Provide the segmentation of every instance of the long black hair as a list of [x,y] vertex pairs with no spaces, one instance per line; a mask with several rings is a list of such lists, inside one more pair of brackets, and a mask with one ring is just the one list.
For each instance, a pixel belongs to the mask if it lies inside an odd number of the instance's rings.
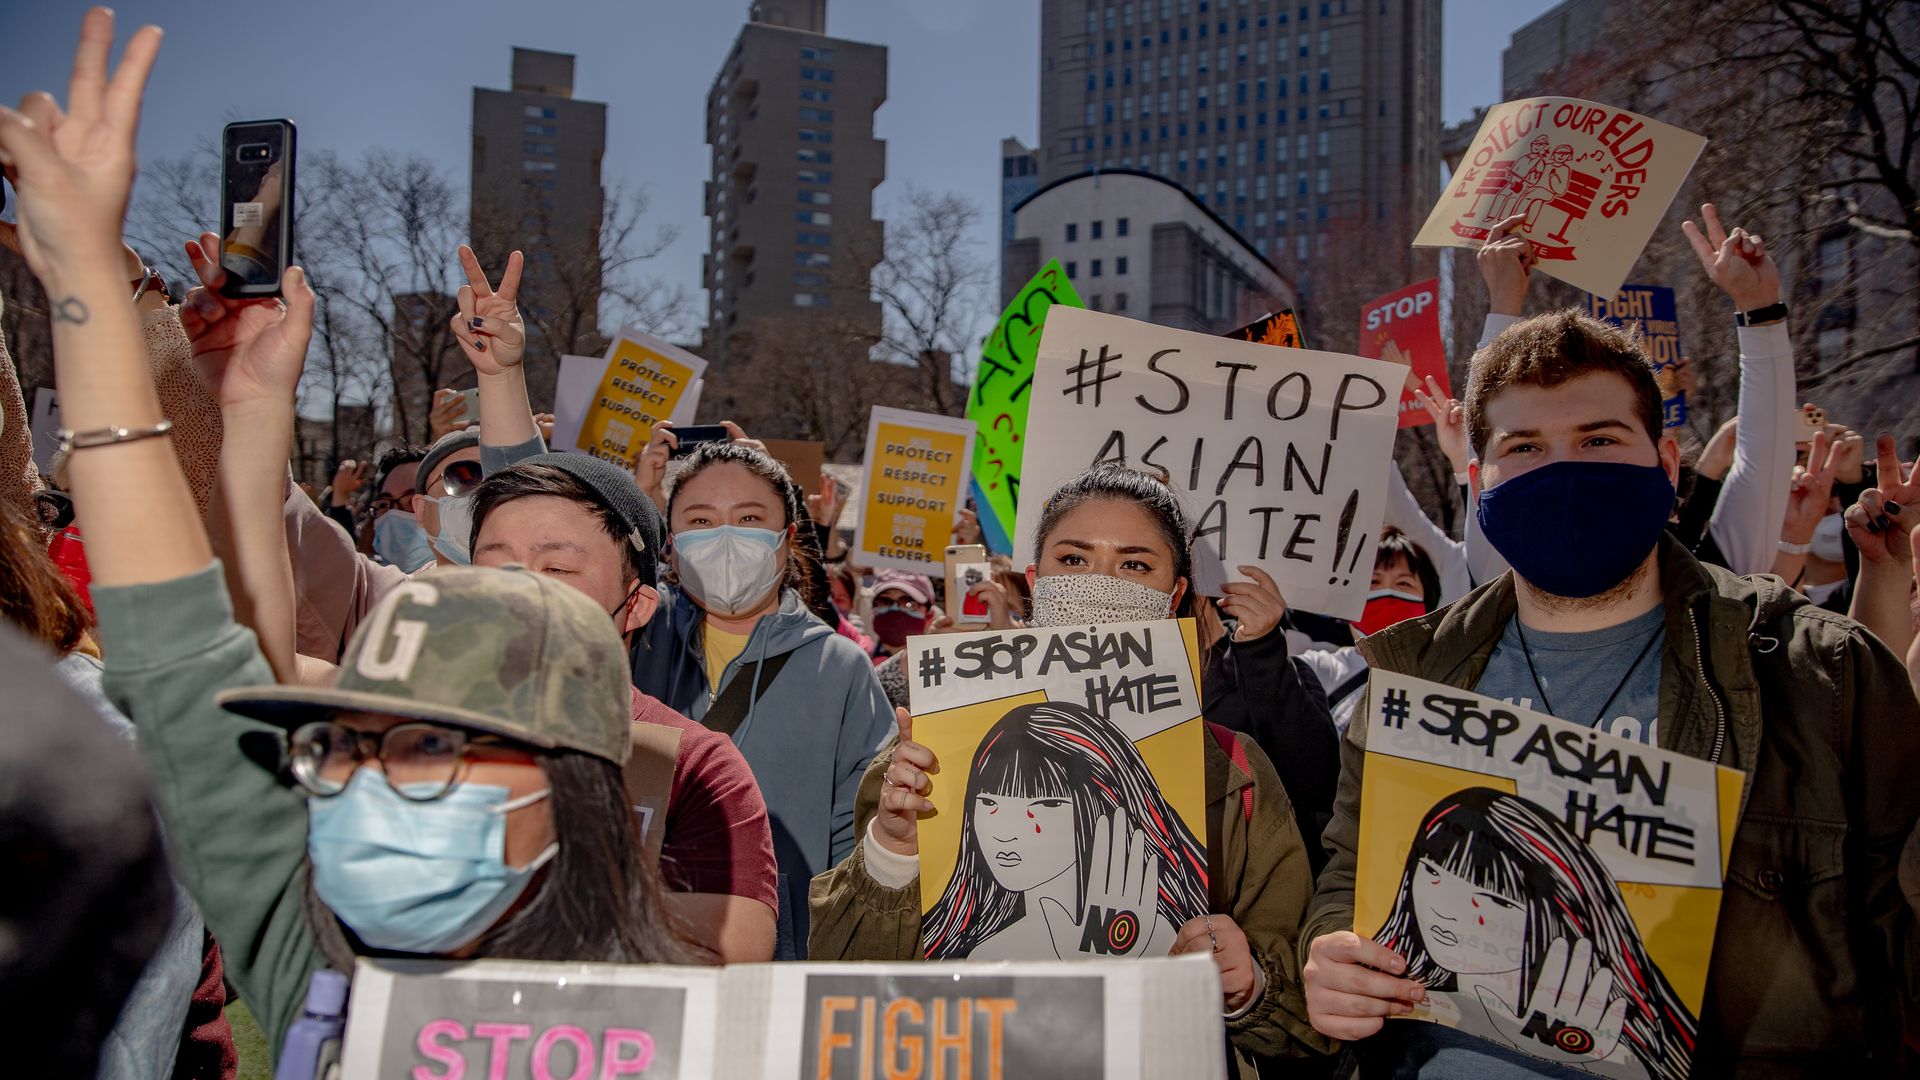
[[[571,750],[536,751],[532,751],[546,774],[557,854],[538,874],[517,907],[477,939],[474,958],[589,962],[694,964],[712,961],[686,935],[663,905],[667,888],[657,869],[645,858],[637,816],[627,795],[621,768],[605,759]],[[355,955],[390,955],[363,945],[308,888],[308,919],[331,966],[350,973]]]
[[1050,536],[1069,512],[1087,503],[1099,500],[1125,501],[1138,506],[1152,517],[1172,552],[1176,577],[1189,583],[1172,615],[1179,618],[1193,614],[1192,562],[1187,519],[1178,497],[1167,485],[1166,478],[1129,466],[1123,459],[1101,461],[1061,484],[1044,503],[1035,534],[1033,561],[1039,563]]

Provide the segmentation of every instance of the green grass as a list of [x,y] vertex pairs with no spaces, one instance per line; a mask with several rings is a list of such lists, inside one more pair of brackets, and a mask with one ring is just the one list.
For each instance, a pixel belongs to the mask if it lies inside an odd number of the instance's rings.
[[268,1040],[244,1003],[234,1002],[227,1006],[225,1014],[232,1028],[238,1059],[238,1080],[272,1080],[272,1070]]

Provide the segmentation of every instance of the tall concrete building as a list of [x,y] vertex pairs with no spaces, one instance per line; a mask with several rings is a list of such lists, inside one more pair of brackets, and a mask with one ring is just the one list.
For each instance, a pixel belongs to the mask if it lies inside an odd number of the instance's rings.
[[755,4],[709,91],[707,139],[712,151],[712,170],[704,198],[711,246],[702,268],[710,306],[704,351],[718,369],[749,348],[755,320],[798,310],[828,310],[858,337],[878,338],[882,313],[869,294],[869,272],[881,251],[882,231],[873,214],[873,190],[885,179],[885,146],[874,135],[874,115],[886,99],[887,50],[881,46],[827,37],[825,0],[769,0]]
[[[606,144],[606,104],[574,99],[574,56],[516,47],[512,53],[511,90],[473,88],[470,229],[478,250],[496,278],[510,249],[517,247],[527,252],[520,303],[529,324],[528,377],[535,404],[550,405],[559,353],[595,347],[583,340],[597,337],[602,282],[600,241],[605,198],[600,167]],[[536,326],[554,327],[554,334],[540,334]]]
[[1000,228],[1002,292],[1007,293],[1018,288],[1024,281],[1009,283],[1008,248],[1015,240],[1015,208],[1039,188],[1039,165],[1037,152],[1014,138],[1003,138],[1001,147]]
[[1040,179],[1043,184],[1092,169],[1124,167],[1153,173],[1178,183],[1275,263],[1298,268],[1303,292],[1314,292],[1310,269],[1335,245],[1365,243],[1371,271],[1404,281],[1433,271],[1433,256],[1407,246],[1440,190],[1440,0],[1342,0],[1296,4],[1275,0],[1042,0]]

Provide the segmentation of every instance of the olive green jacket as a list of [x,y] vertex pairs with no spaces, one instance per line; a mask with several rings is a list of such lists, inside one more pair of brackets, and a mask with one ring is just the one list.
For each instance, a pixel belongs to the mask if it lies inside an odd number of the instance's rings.
[[[1819,609],[1771,576],[1742,577],[1700,563],[1669,536],[1658,551],[1666,614],[1658,713],[1660,746],[1741,770],[1747,775],[1716,932],[1692,1075],[1878,1075],[1896,1072],[1902,1034],[1913,1040],[1920,958],[1915,907],[1902,893],[1895,872],[1920,815],[1920,709],[1903,664],[1879,640],[1848,618]],[[1517,605],[1510,572],[1440,611],[1370,636],[1360,647],[1373,666],[1463,688],[1475,686]],[[1314,938],[1353,928],[1353,895],[1366,730],[1364,708],[1343,742],[1341,783],[1325,838],[1330,854],[1299,941],[1302,963]]]
[[[1209,839],[1209,881],[1216,912],[1230,915],[1243,931],[1267,982],[1263,997],[1245,1014],[1226,1022],[1229,1038],[1240,1057],[1240,1075],[1251,1078],[1253,1057],[1298,1057],[1328,1053],[1336,1045],[1309,1025],[1300,978],[1296,937],[1313,886],[1306,851],[1291,805],[1272,765],[1258,747],[1242,737],[1247,769],[1239,767],[1211,733],[1203,741]],[[918,880],[896,890],[883,887],[866,871],[863,845],[857,843],[851,856],[811,881],[809,958],[818,961],[863,960],[907,961],[921,959],[921,900]],[[865,771],[856,801],[855,831],[862,838],[876,809],[893,747],[888,747]],[[1250,814],[1244,790],[1252,789]]]

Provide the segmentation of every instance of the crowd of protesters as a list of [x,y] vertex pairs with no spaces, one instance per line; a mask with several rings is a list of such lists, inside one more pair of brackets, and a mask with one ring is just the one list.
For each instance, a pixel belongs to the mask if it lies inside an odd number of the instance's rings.
[[[1006,554],[961,598],[927,577],[854,565],[837,526],[841,489],[807,490],[740,428],[676,460],[672,425],[657,425],[634,471],[546,446],[551,424],[528,400],[517,251],[494,283],[468,248],[453,330],[478,384],[478,422],[461,424],[453,393],[436,395],[433,441],[342,464],[323,492],[300,489],[285,465],[315,300],[297,267],[276,300],[224,296],[217,235],[187,246],[198,283],[173,303],[121,241],[143,93],[161,34],[141,29],[111,68],[112,14],[87,13],[65,102],[39,93],[0,113],[0,164],[17,197],[17,223],[0,229],[46,288],[66,445],[48,477],[36,471],[15,370],[0,340],[0,684],[0,993],[24,1032],[7,1054],[21,1076],[233,1076],[230,987],[278,1048],[317,970],[352,973],[355,957],[489,958],[683,964],[1051,955],[1075,916],[1050,899],[1014,913],[988,949],[971,911],[921,902],[918,819],[965,800],[912,730],[900,657],[910,636],[954,630],[962,601],[977,600],[993,630],[1195,617],[1203,656],[1207,830],[1197,918],[1164,927],[1173,951],[1213,957],[1233,1075],[1588,1076],[1429,1024],[1392,1025],[1432,988],[1408,957],[1353,931],[1368,671],[1411,673],[1741,770],[1747,781],[1691,1056],[1697,1075],[1894,1075],[1920,1064],[1920,601],[1914,599],[1920,480],[1892,442],[1828,425],[1802,442],[1779,274],[1762,238],[1704,208],[1684,232],[1739,321],[1739,410],[1695,456],[1663,428],[1659,387],[1634,339],[1574,311],[1525,312],[1534,249],[1504,221],[1478,256],[1492,301],[1463,400],[1423,393],[1469,523],[1459,540],[1428,519],[1395,470],[1364,614],[1352,622],[1296,610],[1257,566],[1214,598],[1196,595],[1183,498],[1164,474],[1102,462],[1051,493],[1030,551]],[[1036,705],[1010,770],[1080,750],[1044,735],[1058,718]],[[1158,820],[1151,793],[1131,816]],[[979,540],[970,510],[956,539]]]

